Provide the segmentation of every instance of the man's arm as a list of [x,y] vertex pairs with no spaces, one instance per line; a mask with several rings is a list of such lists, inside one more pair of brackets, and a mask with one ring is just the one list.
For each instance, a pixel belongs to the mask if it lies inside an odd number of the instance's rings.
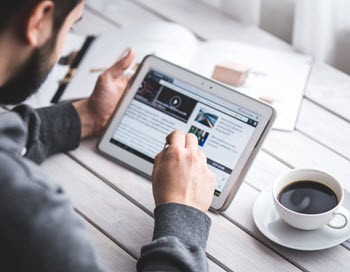
[[185,134],[179,131],[175,131],[167,137],[168,147],[156,156],[152,177],[153,192],[156,205],[153,242],[141,248],[141,256],[137,265],[138,271],[208,271],[205,249],[211,222],[209,218],[205,213],[209,208],[213,197],[215,182],[215,177],[206,165],[206,156],[198,147],[198,139],[192,134]]
[[27,141],[25,149],[23,153],[26,157],[37,163],[41,163],[43,161],[49,156],[58,152],[62,152],[76,148],[79,145],[81,136],[81,126],[80,119],[75,109],[71,103],[65,103],[35,110],[25,105],[19,106],[12,110],[19,114],[23,120],[27,130]]

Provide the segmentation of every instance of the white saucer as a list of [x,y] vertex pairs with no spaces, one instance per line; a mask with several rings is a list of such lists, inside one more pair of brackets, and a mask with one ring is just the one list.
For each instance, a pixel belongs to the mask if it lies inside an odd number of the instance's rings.
[[[326,249],[340,244],[350,238],[350,211],[347,214],[348,225],[341,229],[335,229],[328,226],[327,225],[317,230],[306,231],[297,229],[290,226],[283,221],[275,210],[272,197],[272,187],[269,187],[260,193],[255,202],[253,210],[253,215],[255,223],[259,230],[269,239],[276,243],[289,248],[307,251]],[[350,193],[345,190],[345,196],[343,206],[349,211],[350,209]]]

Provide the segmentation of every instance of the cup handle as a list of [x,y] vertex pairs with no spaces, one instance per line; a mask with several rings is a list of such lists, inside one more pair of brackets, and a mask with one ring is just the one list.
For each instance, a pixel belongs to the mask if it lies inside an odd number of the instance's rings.
[[349,223],[349,211],[348,211],[344,208],[342,207],[334,213],[332,218],[327,225],[332,228],[335,229],[342,229],[346,227]]

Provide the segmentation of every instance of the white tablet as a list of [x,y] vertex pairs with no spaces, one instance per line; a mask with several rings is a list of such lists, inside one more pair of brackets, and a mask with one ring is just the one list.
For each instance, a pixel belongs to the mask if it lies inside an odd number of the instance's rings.
[[166,136],[176,129],[195,134],[198,138],[199,147],[206,153],[208,167],[215,173],[217,181],[211,208],[218,211],[225,210],[229,205],[243,180],[244,176],[270,128],[275,118],[275,112],[272,107],[235,91],[209,79],[204,78],[185,69],[153,56],[147,56],[140,65],[136,75],[131,83],[102,138],[98,144],[98,150],[138,172],[150,177],[152,172],[154,158],[164,147]]

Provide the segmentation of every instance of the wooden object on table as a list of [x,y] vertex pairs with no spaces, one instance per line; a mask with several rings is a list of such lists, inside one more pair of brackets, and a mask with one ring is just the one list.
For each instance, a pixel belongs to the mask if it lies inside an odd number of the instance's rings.
[[216,65],[212,75],[212,79],[214,79],[223,83],[237,87],[243,85],[250,69],[248,66],[237,63],[236,63],[229,61],[224,61]]

